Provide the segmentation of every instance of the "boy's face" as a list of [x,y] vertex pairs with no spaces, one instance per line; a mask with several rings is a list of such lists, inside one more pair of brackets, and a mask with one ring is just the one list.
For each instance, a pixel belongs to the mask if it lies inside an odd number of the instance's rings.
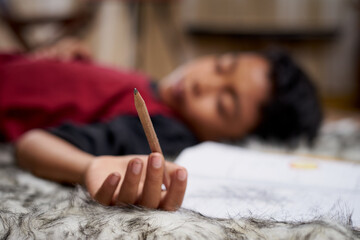
[[260,106],[270,98],[270,83],[268,76],[270,68],[268,61],[260,55],[246,53],[237,55],[229,54],[218,56],[209,56],[194,60],[180,67],[160,82],[159,87],[160,96],[164,103],[166,104],[179,114],[195,133],[200,140],[214,140],[235,139],[244,136],[256,127],[260,119]]

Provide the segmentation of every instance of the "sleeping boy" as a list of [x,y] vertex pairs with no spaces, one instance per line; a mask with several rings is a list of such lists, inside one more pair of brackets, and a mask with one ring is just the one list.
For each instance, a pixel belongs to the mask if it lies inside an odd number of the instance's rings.
[[[251,134],[265,139],[288,142],[301,137],[311,142],[315,137],[322,118],[321,109],[315,88],[304,72],[284,52],[274,51],[263,53],[249,52],[202,57],[183,65],[157,83],[150,81],[148,77],[135,72],[115,70],[86,61],[88,54],[81,46],[69,42],[32,55],[0,55],[0,134],[3,140],[16,142],[16,154],[19,166],[38,176],[59,182],[84,184],[93,198],[104,205],[127,204],[136,204],[149,208],[158,208],[166,210],[175,210],[180,207],[185,193],[187,177],[186,169],[165,160],[161,154],[139,155],[132,154],[148,154],[150,151],[133,103],[133,89],[138,88],[146,103],[165,156],[174,155],[186,147],[205,141],[237,140]],[[166,173],[171,181],[166,191],[162,191],[163,171],[166,166]]]

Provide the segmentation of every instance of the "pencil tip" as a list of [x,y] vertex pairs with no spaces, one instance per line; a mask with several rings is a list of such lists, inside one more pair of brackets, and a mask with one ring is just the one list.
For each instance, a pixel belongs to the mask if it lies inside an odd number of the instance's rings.
[[134,93],[135,95],[139,92],[138,91],[135,87],[134,89]]

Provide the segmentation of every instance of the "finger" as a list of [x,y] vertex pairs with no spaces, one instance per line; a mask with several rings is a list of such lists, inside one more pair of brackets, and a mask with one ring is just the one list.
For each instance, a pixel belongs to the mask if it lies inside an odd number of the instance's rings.
[[134,204],[136,201],[138,193],[139,182],[140,182],[143,165],[142,161],[140,159],[136,158],[136,159],[131,160],[128,165],[126,173],[120,191],[118,198],[118,203],[129,204]]
[[170,177],[168,172],[166,168],[166,166],[164,167],[163,178],[163,183],[166,189],[168,189],[170,185]]
[[62,52],[58,47],[54,47],[52,50],[51,54],[49,58],[52,59],[58,60],[61,61]]
[[75,54],[72,52],[66,51],[62,53],[59,57],[60,60],[64,62],[68,62],[74,59],[76,57],[72,56]]
[[104,205],[110,205],[115,191],[119,182],[121,177],[119,173],[115,172],[114,172],[107,177],[100,188],[97,192],[94,197],[95,200]]
[[42,55],[41,51],[37,51],[33,53],[32,52],[31,57],[36,60],[37,60],[41,58],[41,53]]
[[152,208],[157,208],[159,205],[161,197],[161,187],[163,179],[164,161],[163,156],[159,153],[152,153],[149,157],[147,168],[146,177],[143,189],[143,193],[139,204],[145,207]]
[[81,50],[80,48],[76,55],[76,59],[86,61],[90,61],[92,57],[91,54],[86,48],[82,47]]
[[61,60],[65,62],[70,61],[75,59],[76,52],[76,48],[74,47],[74,43],[68,42],[67,42],[62,45],[59,46],[58,50],[61,55],[59,57]]
[[40,51],[36,52],[34,56],[36,60],[46,59],[45,58],[46,51],[42,50],[38,50]]
[[187,183],[187,173],[186,169],[182,168],[178,168],[172,176],[171,179],[171,184],[164,199],[163,200],[160,207],[164,210],[170,211],[174,211],[181,207],[186,189]]
[[52,48],[48,48],[50,49],[44,49],[44,50],[41,57],[43,59],[52,59],[56,57],[56,50]]

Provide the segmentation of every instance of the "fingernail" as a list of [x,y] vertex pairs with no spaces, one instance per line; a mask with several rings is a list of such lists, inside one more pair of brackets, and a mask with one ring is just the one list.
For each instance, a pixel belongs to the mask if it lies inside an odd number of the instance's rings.
[[135,160],[137,161],[133,162],[132,167],[132,172],[136,175],[137,175],[141,172],[142,166],[141,162],[139,160]]
[[155,154],[152,158],[151,163],[153,167],[157,169],[161,167],[162,165],[162,158],[160,156],[156,155]]
[[117,173],[113,173],[110,178],[110,185],[114,186],[117,185],[118,181],[120,177],[121,176]]
[[179,169],[177,172],[177,176],[178,180],[182,181],[186,180],[187,176],[187,172],[183,169]]

